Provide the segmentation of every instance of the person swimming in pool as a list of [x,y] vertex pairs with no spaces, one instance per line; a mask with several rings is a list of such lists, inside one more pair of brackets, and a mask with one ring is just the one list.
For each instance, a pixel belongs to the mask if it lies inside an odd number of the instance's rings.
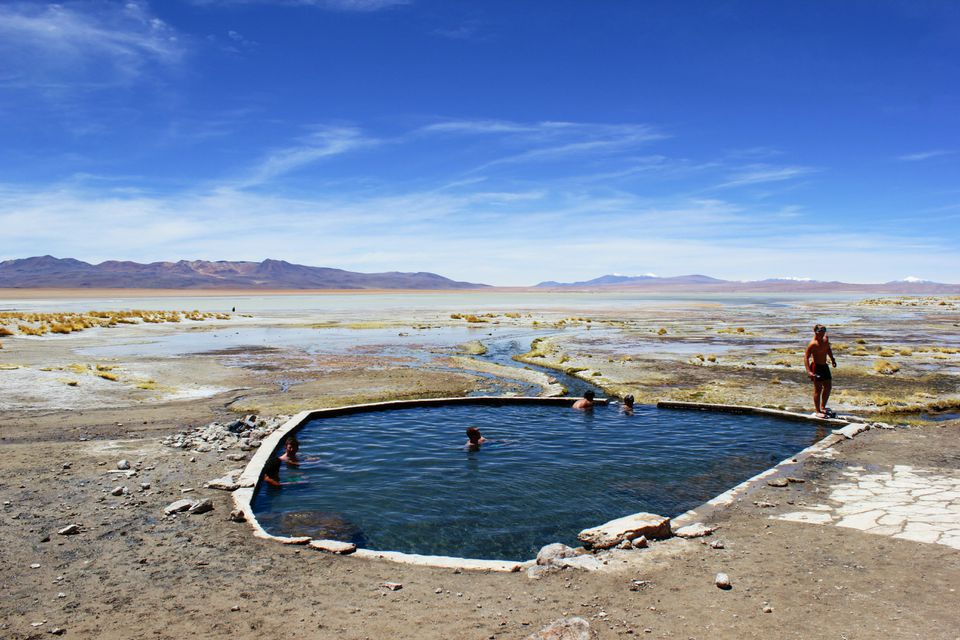
[[633,395],[629,394],[624,396],[622,400],[622,406],[621,410],[623,413],[633,415],[634,409],[635,399]]
[[300,447],[299,442],[295,436],[291,436],[286,439],[284,453],[278,459],[290,466],[300,466],[300,460],[297,455]]
[[275,487],[281,487],[282,485],[279,479],[280,463],[280,459],[272,455],[271,455],[264,465],[262,473],[263,481],[269,485]]
[[594,406],[595,393],[592,391],[586,391],[581,399],[577,400],[572,407],[573,409],[582,410],[592,410]]
[[471,451],[478,451],[483,443],[487,442],[487,439],[483,437],[480,431],[477,427],[470,427],[466,429],[466,433],[468,440],[464,446]]

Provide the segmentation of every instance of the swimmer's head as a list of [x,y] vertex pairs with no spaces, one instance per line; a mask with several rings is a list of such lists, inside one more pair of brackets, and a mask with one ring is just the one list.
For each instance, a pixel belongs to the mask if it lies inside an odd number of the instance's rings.
[[593,401],[595,398],[595,393],[592,391],[586,391],[583,396],[585,400]]
[[627,407],[633,407],[635,402],[635,399],[633,395],[626,395],[623,399],[623,404]]
[[285,451],[288,453],[296,454],[300,448],[300,444],[295,436],[291,436],[286,440],[285,445]]
[[466,434],[471,444],[478,444],[482,436],[480,430],[476,427],[470,427],[466,429]]
[[816,324],[814,327],[814,333],[821,335],[826,334],[827,330],[827,329],[824,325],[820,324]]

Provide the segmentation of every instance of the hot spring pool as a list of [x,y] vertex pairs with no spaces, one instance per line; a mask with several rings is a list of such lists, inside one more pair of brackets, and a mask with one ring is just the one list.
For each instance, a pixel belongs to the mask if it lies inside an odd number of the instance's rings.
[[[760,416],[637,407],[633,416],[622,413],[618,405],[598,406],[591,412],[578,412],[565,406],[505,403],[501,405],[459,404],[378,410],[318,418],[306,423],[299,431],[301,466],[281,468],[282,488],[261,484],[251,504],[261,526],[274,535],[302,535],[351,541],[367,549],[483,559],[524,560],[533,557],[541,546],[555,541],[577,546],[578,531],[640,510],[675,517],[807,447],[826,434],[813,424]],[[477,426],[489,441],[478,451],[465,450],[465,427]]]

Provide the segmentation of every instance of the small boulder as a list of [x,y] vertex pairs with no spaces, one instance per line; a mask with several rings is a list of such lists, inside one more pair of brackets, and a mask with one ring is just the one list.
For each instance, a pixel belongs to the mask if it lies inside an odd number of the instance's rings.
[[790,483],[786,478],[776,478],[771,480],[766,483],[772,487],[776,487],[780,488],[785,487]]
[[308,547],[329,553],[345,555],[355,552],[357,548],[356,544],[333,540],[313,540],[308,543]]
[[696,538],[710,535],[720,527],[713,525],[706,525],[702,523],[695,523],[678,529],[673,533],[678,537],[688,539]]
[[59,535],[75,535],[81,533],[81,527],[77,524],[71,524],[57,531]]
[[726,573],[721,572],[716,574],[715,581],[716,586],[721,589],[728,590],[732,588],[732,584],[729,577]]
[[638,513],[613,520],[597,527],[581,531],[577,537],[589,548],[605,549],[615,546],[625,539],[633,539],[642,535],[650,539],[659,539],[671,537],[671,526],[669,518],[655,514],[647,513]]
[[111,490],[111,495],[115,496],[119,496],[123,495],[124,491],[124,487],[122,486],[118,486]]
[[165,507],[164,512],[166,515],[170,515],[188,510],[195,504],[194,501],[187,499],[182,499],[172,503]]
[[120,470],[129,470],[130,468],[130,462],[125,459],[123,459],[117,462],[117,469]]
[[397,591],[403,588],[402,583],[390,582],[385,582],[380,585],[381,587],[391,591]]
[[233,491],[239,488],[240,486],[231,475],[227,475],[208,482],[205,486],[208,488],[217,489],[227,491]]
[[632,544],[633,548],[637,549],[648,548],[649,544],[647,538],[642,535],[632,540]]
[[214,508],[213,502],[208,497],[195,503],[188,509],[188,513],[192,515],[202,514],[213,510]]
[[552,543],[541,548],[537,555],[536,562],[537,565],[546,565],[551,564],[554,560],[564,558],[574,557],[578,555],[574,549],[561,543]]
[[603,562],[593,555],[588,554],[570,558],[563,558],[553,561],[552,565],[561,568],[567,568],[588,571],[595,571],[603,568]]
[[239,509],[236,509],[231,511],[228,517],[228,520],[234,522],[245,522],[246,519],[243,511]]
[[578,617],[561,618],[527,637],[527,640],[594,640],[598,637],[585,619]]

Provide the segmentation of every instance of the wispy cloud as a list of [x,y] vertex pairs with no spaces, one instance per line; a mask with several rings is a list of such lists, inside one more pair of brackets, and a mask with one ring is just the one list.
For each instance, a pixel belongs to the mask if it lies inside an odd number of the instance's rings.
[[359,148],[376,144],[376,140],[364,136],[360,130],[354,127],[318,127],[294,146],[277,149],[269,153],[243,178],[231,186],[238,188],[250,187],[259,185],[325,158],[340,155]]
[[0,87],[59,87],[110,85],[134,81],[149,67],[173,65],[181,60],[186,50],[185,45],[172,27],[152,14],[146,2],[132,1],[126,3],[106,2],[81,2],[62,4],[16,2],[0,5]]
[[952,150],[945,150],[942,149],[938,150],[932,150],[902,155],[897,158],[902,161],[912,162],[921,161],[937,157],[954,154],[956,152]]
[[792,180],[793,179],[813,173],[817,170],[811,167],[795,166],[786,166],[752,165],[743,171],[733,174],[724,182],[714,188],[726,188]]
[[265,5],[299,7],[313,7],[321,9],[348,12],[371,12],[411,4],[413,0],[193,0],[193,4],[204,5],[219,5],[223,6],[240,5]]

